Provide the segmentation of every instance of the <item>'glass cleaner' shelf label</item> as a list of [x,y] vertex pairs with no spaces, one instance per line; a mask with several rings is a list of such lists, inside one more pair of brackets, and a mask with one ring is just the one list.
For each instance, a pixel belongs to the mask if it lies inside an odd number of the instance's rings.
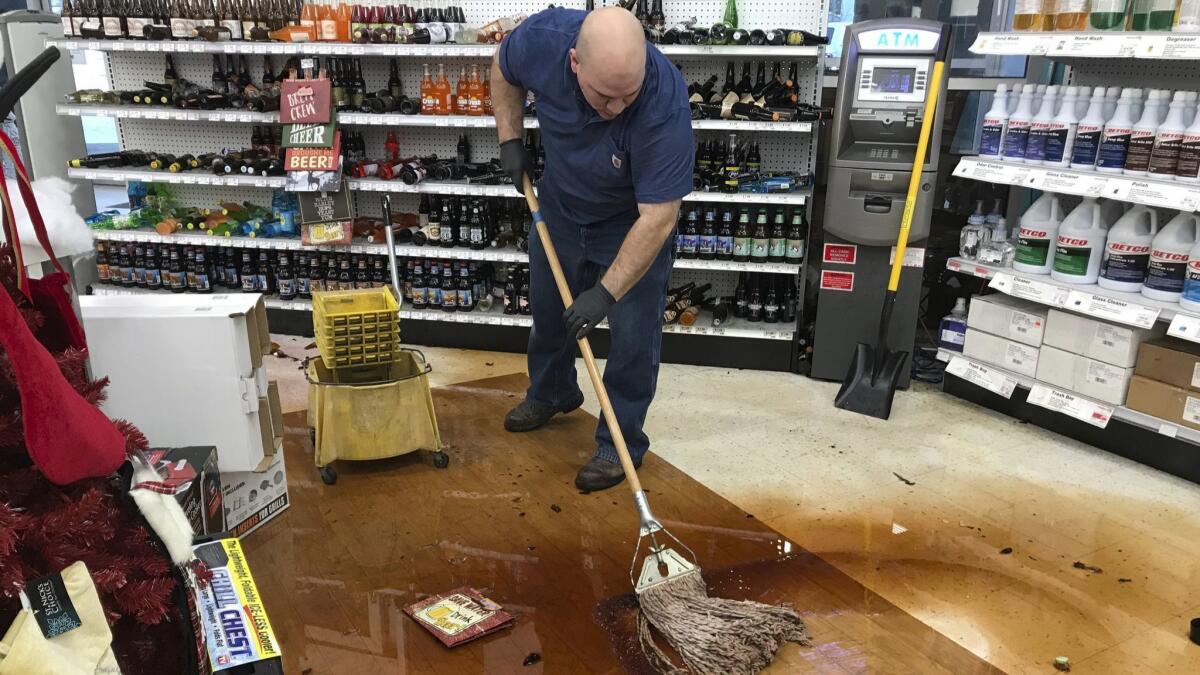
[[1147,329],[1152,329],[1159,316],[1161,309],[1141,305],[1106,296],[1081,291],[1071,290],[1068,295],[1065,308],[1100,318]]
[[1014,379],[997,370],[957,355],[952,355],[945,370],[949,373],[999,395],[1007,399],[1011,397],[1017,383]]
[[1096,402],[1069,392],[1063,391],[1043,384],[1037,383],[1032,386],[1028,395],[1027,402],[1074,418],[1100,428],[1106,428],[1114,411],[1114,407]]
[[992,288],[1013,296],[1056,307],[1065,307],[1069,296],[1068,289],[1059,287],[1048,283],[1022,277],[1015,277],[1010,274],[997,272],[989,284]]

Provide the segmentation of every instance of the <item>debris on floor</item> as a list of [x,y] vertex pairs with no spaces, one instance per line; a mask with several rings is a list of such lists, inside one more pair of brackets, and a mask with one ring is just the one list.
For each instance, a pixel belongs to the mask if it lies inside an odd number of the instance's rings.
[[1072,566],[1077,569],[1084,570],[1097,574],[1103,573],[1103,571],[1100,567],[1089,565],[1080,561],[1075,561]]
[[998,552],[1002,555],[1008,555],[1012,554],[1014,548],[1010,547],[1005,547]]
[[1064,672],[1069,672],[1071,668],[1068,656],[1059,656],[1055,658],[1054,665],[1056,670]]
[[539,663],[542,659],[541,653],[536,652],[532,652],[526,656],[522,663],[523,666],[530,666]]
[[550,507],[551,510],[556,513],[561,513],[562,509],[559,505],[555,504],[551,504]]
[[445,646],[451,648],[480,637],[511,627],[516,620],[498,604],[481,594],[479,590],[469,587],[461,587],[454,590],[428,597],[404,608],[406,613]]
[[894,472],[893,471],[893,475],[900,481],[904,483],[909,486],[914,486],[916,483],[904,477],[898,473]]
[[1131,583],[1133,580],[1130,578],[1118,578],[1118,583]]

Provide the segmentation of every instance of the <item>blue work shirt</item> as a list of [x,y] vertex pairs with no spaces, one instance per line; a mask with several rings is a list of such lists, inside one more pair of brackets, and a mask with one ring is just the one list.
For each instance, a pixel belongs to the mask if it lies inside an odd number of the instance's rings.
[[627,228],[638,218],[637,203],[660,203],[678,200],[693,190],[694,144],[686,84],[677,68],[659,51],[647,42],[646,73],[641,90],[632,104],[613,120],[605,120],[587,103],[570,64],[569,50],[575,47],[585,11],[556,8],[542,11],[523,21],[500,45],[499,65],[504,78],[511,84],[534,92],[541,140],[545,150],[545,169],[539,184],[539,199],[573,224],[585,226],[610,225]]

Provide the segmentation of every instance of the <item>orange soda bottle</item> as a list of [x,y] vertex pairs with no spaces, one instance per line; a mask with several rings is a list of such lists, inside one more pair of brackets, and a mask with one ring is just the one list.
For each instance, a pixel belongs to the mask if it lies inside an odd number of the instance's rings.
[[437,114],[437,99],[435,89],[435,84],[431,76],[429,64],[424,64],[424,72],[419,84],[421,104],[420,109],[420,113],[430,115]]
[[321,41],[328,41],[332,42],[337,40],[337,25],[335,12],[332,6],[332,0],[327,0],[318,8],[318,39]]
[[493,110],[492,99],[490,91],[490,85],[489,72],[485,69],[482,80],[483,96],[483,110],[485,115],[493,115]]
[[478,65],[473,65],[471,70],[470,77],[467,86],[467,95],[468,101],[467,114],[471,116],[480,116],[484,114],[484,108],[483,104],[484,94],[483,84],[480,78]]
[[314,0],[309,0],[303,4],[300,13],[300,26],[311,29],[312,33],[319,38],[318,27],[318,10]]
[[435,88],[437,99],[437,107],[436,114],[443,115],[449,115],[454,105],[454,94],[445,71],[443,63],[438,65],[438,73]]
[[466,74],[466,69],[464,65],[460,70],[456,86],[456,94],[454,100],[453,113],[457,115],[467,115],[469,110],[468,93],[468,80]]
[[335,15],[337,34],[337,41],[348,44],[351,40],[351,25],[353,13],[353,5],[343,0],[342,0],[337,7]]

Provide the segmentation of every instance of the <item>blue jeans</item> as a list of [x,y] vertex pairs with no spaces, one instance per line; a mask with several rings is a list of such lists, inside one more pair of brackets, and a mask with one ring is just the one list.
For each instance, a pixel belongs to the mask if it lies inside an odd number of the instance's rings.
[[[663,313],[672,265],[672,248],[669,239],[642,278],[613,306],[608,315],[611,344],[603,379],[633,460],[638,463],[649,448],[649,439],[642,428],[655,391],[660,360]],[[533,321],[527,352],[531,384],[525,397],[540,406],[560,408],[580,398],[575,365],[577,347],[575,339],[567,334],[562,315],[564,308],[537,232],[531,231],[529,244],[531,301]],[[573,297],[594,285],[615,258],[629,228],[625,227],[575,225],[544,201],[540,206]],[[615,463],[619,462],[607,424],[601,416],[595,436],[598,457]]]

